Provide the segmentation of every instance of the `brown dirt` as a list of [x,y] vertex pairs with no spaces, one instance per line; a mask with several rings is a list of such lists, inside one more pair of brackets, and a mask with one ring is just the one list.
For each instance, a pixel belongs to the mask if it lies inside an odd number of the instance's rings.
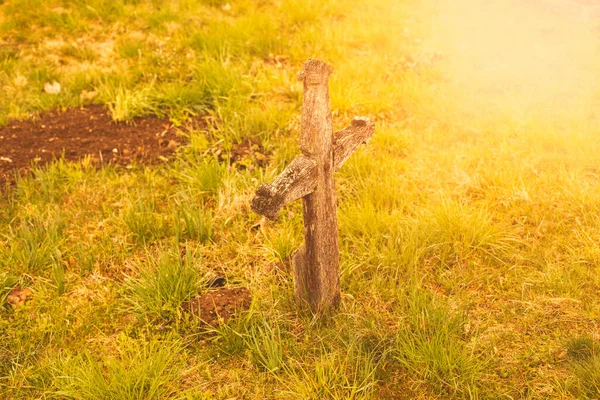
[[29,170],[33,162],[40,166],[44,165],[61,156],[70,161],[76,161],[85,156],[90,156],[95,165],[99,166],[107,164],[128,165],[135,161],[150,164],[161,162],[171,156],[181,140],[175,128],[170,125],[169,121],[153,116],[138,118],[129,123],[112,121],[108,111],[99,105],[92,105],[85,108],[72,108],[63,112],[57,111],[48,112],[33,120],[12,121],[6,126],[0,128],[0,185],[13,181],[16,171],[23,173]]
[[212,326],[216,326],[223,322],[227,321],[234,316],[236,312],[246,311],[250,306],[251,302],[250,291],[246,288],[221,288],[219,289],[210,291],[200,296],[196,297],[183,305],[184,309],[200,319],[205,323]]

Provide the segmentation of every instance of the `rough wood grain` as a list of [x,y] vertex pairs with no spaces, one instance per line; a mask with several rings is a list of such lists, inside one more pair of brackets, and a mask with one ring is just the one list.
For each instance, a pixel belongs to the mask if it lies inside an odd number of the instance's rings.
[[328,81],[333,69],[327,63],[310,58],[304,65],[299,77],[304,85],[304,99],[302,113],[300,148],[304,155],[316,161],[316,186],[314,191],[303,198],[305,247],[296,257],[294,268],[295,295],[301,301],[307,302],[314,312],[324,312],[336,307],[339,303],[340,297],[338,233],[335,190],[333,176],[333,131],[329,95]]
[[[272,184],[262,184],[257,191],[251,203],[252,210],[272,220],[276,219],[281,208],[287,204],[311,193],[315,189],[317,182],[316,168],[317,162],[306,156],[299,156],[280,174]],[[359,146],[370,139],[374,131],[374,125],[367,117],[355,117],[350,126],[341,131],[334,133],[333,146],[333,159],[334,171],[337,171]]]
[[263,215],[272,220],[276,219],[281,207],[306,195],[312,192],[316,185],[316,169],[317,163],[313,160],[305,156],[299,156],[278,176],[272,184],[262,184],[258,189],[251,203],[252,210],[259,214]]
[[274,220],[284,205],[302,197],[303,201],[305,244],[293,255],[295,295],[298,300],[308,304],[313,312],[321,313],[330,311],[339,305],[340,297],[338,231],[337,225],[336,200],[333,173],[342,166],[360,144],[367,142],[374,133],[374,124],[366,117],[356,117],[348,127],[333,134],[329,96],[328,81],[333,69],[326,63],[310,58],[304,65],[299,77],[304,84],[304,97],[300,143],[301,156],[297,157],[272,184],[262,184],[251,203],[252,210]]
[[369,118],[363,117],[355,117],[351,123],[351,125],[342,130],[334,134],[334,169],[337,171],[361,144],[368,142],[374,133],[374,123]]

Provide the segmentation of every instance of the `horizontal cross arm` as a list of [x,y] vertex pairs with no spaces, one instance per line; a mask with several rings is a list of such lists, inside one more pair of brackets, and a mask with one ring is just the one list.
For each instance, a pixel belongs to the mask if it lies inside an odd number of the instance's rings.
[[338,132],[334,133],[333,153],[334,163],[334,170],[338,170],[353,153],[357,149],[359,145],[368,142],[374,132],[374,124],[368,117],[355,117],[351,123],[351,125]]
[[316,170],[317,162],[305,156],[298,156],[292,162],[274,181],[271,185],[267,183],[263,184],[257,189],[255,197],[251,200],[251,206],[252,210],[259,214],[263,215],[272,220],[276,219],[280,209],[285,205],[289,203],[305,196],[313,192],[316,186]]

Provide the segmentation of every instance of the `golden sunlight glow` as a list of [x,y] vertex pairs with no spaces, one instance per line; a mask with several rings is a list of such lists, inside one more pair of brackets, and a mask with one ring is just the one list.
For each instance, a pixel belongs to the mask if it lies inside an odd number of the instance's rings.
[[447,1],[441,0],[433,29],[434,45],[441,50],[444,61],[444,73],[456,89],[455,100],[483,112],[498,111],[532,113],[549,118],[575,112],[580,115],[597,113],[600,73],[600,21],[597,17],[600,7],[600,2],[577,0],[469,0]]

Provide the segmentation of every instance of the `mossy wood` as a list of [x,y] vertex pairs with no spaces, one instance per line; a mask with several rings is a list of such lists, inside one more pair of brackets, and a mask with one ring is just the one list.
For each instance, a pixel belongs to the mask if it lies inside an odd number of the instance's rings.
[[369,140],[374,131],[374,125],[368,118],[356,116],[349,127],[333,134],[328,82],[333,69],[327,63],[310,58],[304,65],[299,77],[304,84],[304,100],[302,112],[300,147],[302,154],[293,161],[272,184],[263,184],[259,187],[251,204],[253,211],[274,220],[283,206],[299,198],[303,199],[305,245],[296,252],[293,258],[296,299],[308,303],[313,312],[325,312],[338,306],[340,298],[338,229],[337,222],[335,189],[333,175],[361,144]]

